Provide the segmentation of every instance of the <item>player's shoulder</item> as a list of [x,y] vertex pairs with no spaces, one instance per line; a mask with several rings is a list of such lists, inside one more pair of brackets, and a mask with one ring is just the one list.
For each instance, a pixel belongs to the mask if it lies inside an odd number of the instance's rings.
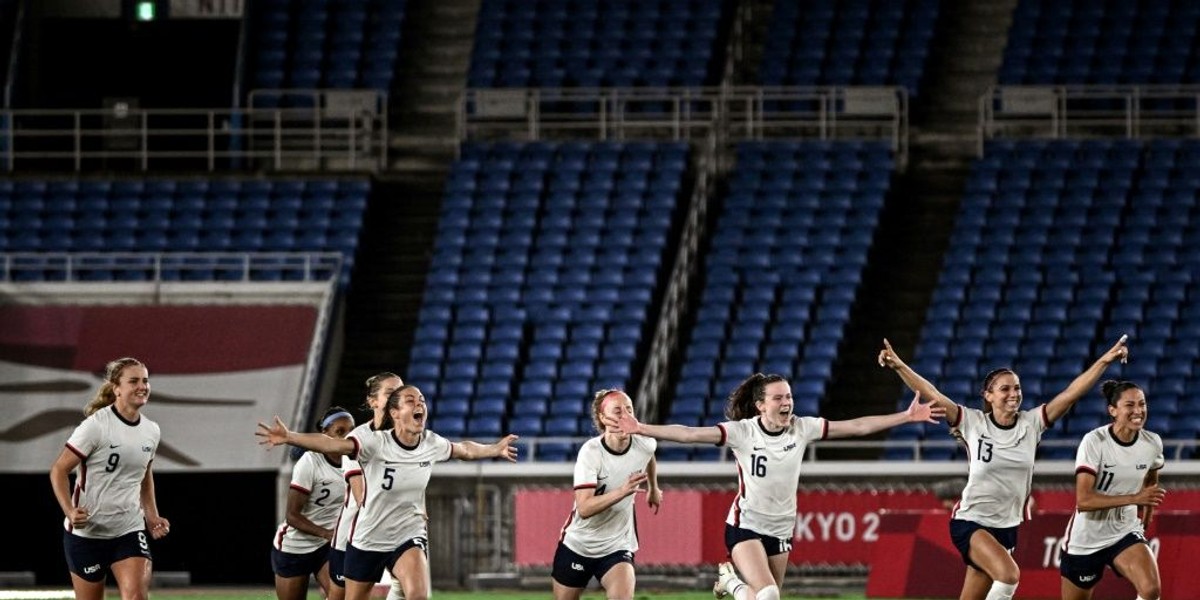
[[1147,443],[1149,443],[1162,449],[1163,443],[1160,435],[1150,430],[1142,429],[1140,432],[1139,439]]

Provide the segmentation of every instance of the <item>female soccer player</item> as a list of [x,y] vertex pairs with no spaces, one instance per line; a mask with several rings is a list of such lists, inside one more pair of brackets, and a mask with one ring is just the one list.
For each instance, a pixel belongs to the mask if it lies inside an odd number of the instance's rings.
[[[121,358],[107,364],[104,383],[84,410],[85,419],[74,431],[50,471],[50,479],[55,496],[65,517],[64,548],[76,600],[103,600],[107,572],[111,571],[123,598],[143,598],[147,597],[151,574],[151,555],[148,539],[160,539],[170,532],[170,522],[158,514],[151,466],[160,438],[159,426],[140,413],[150,398],[148,368],[135,358]],[[70,491],[69,473],[79,467],[74,490]]]
[[579,600],[592,577],[600,581],[609,600],[632,600],[635,588],[634,554],[638,549],[634,512],[634,499],[644,483],[648,485],[647,503],[657,512],[661,504],[662,494],[657,482],[655,457],[656,441],[651,438],[629,435],[601,423],[601,415],[613,423],[626,414],[633,415],[632,399],[623,391],[604,388],[595,394],[593,400],[593,422],[601,435],[585,442],[578,453],[574,475],[574,506],[555,553],[552,575],[554,600]]
[[399,582],[407,600],[427,600],[430,593],[430,571],[426,552],[427,538],[425,494],[434,463],[450,459],[471,460],[502,458],[515,462],[517,450],[513,443],[518,436],[509,434],[489,446],[470,441],[452,443],[426,428],[426,400],[416,386],[406,385],[397,389],[387,400],[388,419],[378,431],[357,429],[344,439],[335,439],[319,434],[290,432],[277,415],[272,426],[259,422],[257,433],[261,444],[272,446],[288,444],[324,453],[347,455],[359,461],[363,471],[365,495],[346,551],[344,573],[347,600],[366,600],[374,584],[387,568]]
[[624,413],[615,422],[605,419],[616,431],[685,443],[711,443],[732,449],[738,465],[739,492],[726,518],[725,543],[733,563],[720,564],[714,593],[719,598],[729,594],[736,600],[778,600],[792,543],[796,511],[796,497],[802,460],[808,443],[817,440],[867,435],[909,422],[933,422],[944,413],[944,409],[920,402],[919,394],[905,411],[884,416],[870,416],[844,421],[830,421],[817,417],[799,417],[793,414],[793,399],[789,382],[780,375],[757,373],[744,380],[729,396],[726,408],[727,421],[715,426],[650,425],[639,423],[632,414]]
[[[309,575],[314,576],[326,597],[331,589],[328,562],[330,544],[341,505],[346,493],[346,484],[342,474],[342,456],[305,452],[294,466],[287,499],[285,521],[278,526],[274,536],[271,557],[278,600],[302,600],[307,596]],[[354,425],[353,416],[339,405],[327,410],[319,421],[318,429],[322,434],[335,438],[345,438]]]
[[1007,368],[995,369],[985,376],[982,388],[984,411],[955,404],[899,358],[886,339],[878,358],[880,366],[893,368],[908,387],[944,408],[949,426],[959,429],[969,454],[968,481],[950,521],[950,535],[967,566],[961,599],[1011,600],[1019,582],[1020,571],[1011,554],[1017,544],[1017,530],[1028,510],[1036,448],[1043,432],[1067,412],[1084,393],[1093,387],[1112,362],[1128,358],[1125,335],[1049,402],[1032,411],[1021,411],[1022,397],[1020,382],[1015,372]]
[[1085,434],[1078,450],[1076,462],[1076,486],[1077,508],[1067,527],[1063,540],[1060,567],[1063,600],[1091,600],[1093,587],[1102,580],[1105,564],[1133,584],[1139,600],[1160,600],[1160,579],[1154,556],[1149,549],[1144,533],[1154,510],[1163,500],[1165,492],[1158,484],[1158,472],[1164,465],[1163,445],[1159,435],[1143,429],[1148,411],[1144,392],[1133,382],[1108,380],[1101,385],[1113,422]]

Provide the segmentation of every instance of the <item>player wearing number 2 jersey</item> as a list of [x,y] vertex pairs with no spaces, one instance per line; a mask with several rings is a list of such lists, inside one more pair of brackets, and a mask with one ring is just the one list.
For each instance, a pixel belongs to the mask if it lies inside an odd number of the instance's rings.
[[814,440],[867,435],[909,422],[934,422],[945,410],[921,402],[918,394],[906,411],[884,416],[870,416],[844,421],[829,421],[822,418],[794,416],[791,386],[782,376],[755,374],[743,381],[731,394],[727,402],[726,415],[729,421],[710,427],[641,424],[630,414],[623,414],[614,424],[620,432],[641,434],[658,439],[689,443],[710,443],[731,448],[738,465],[738,493],[726,519],[725,540],[732,562],[721,564],[714,593],[719,597],[731,594],[735,600],[776,600],[780,597],[796,516],[796,498],[800,468],[806,445]]
[[1053,399],[1031,411],[1021,411],[1022,395],[1019,377],[1009,368],[996,369],[986,375],[982,389],[985,410],[967,408],[954,403],[899,358],[886,339],[878,358],[880,366],[893,368],[908,387],[945,409],[948,424],[960,431],[969,454],[968,481],[950,522],[951,537],[968,567],[961,596],[963,600],[1009,600],[1014,596],[1019,580],[1019,569],[1011,555],[1017,541],[1017,528],[1023,519],[1030,496],[1035,455],[1042,433],[1067,412],[1086,391],[1092,388],[1112,362],[1127,359],[1128,352],[1124,335],[1119,341]]
[[490,446],[468,441],[453,443],[425,428],[427,410],[424,397],[416,386],[406,385],[396,389],[388,399],[386,421],[380,429],[371,431],[357,429],[345,439],[335,439],[320,434],[291,432],[277,416],[272,427],[259,422],[257,433],[261,444],[271,446],[288,444],[329,454],[348,455],[358,461],[363,471],[364,499],[352,528],[345,558],[344,573],[347,600],[365,600],[385,568],[399,581],[408,600],[423,600],[430,595],[429,566],[425,548],[427,544],[425,494],[434,463],[450,459],[473,460],[492,458],[516,459],[515,435],[508,435]]
[[[50,472],[52,488],[65,518],[64,550],[77,600],[102,600],[107,572],[111,572],[123,597],[146,598],[151,574],[149,538],[158,539],[169,533],[170,523],[158,514],[151,466],[160,440],[160,427],[140,413],[150,398],[149,372],[143,363],[133,358],[123,358],[108,363],[103,385],[84,411],[86,418],[74,431]],[[77,467],[78,471],[73,492],[68,476]]]
[[[654,439],[617,432],[601,423],[601,415],[612,421],[624,414],[633,414],[632,400],[621,390],[603,389],[594,394],[592,406],[594,424],[602,434],[585,442],[578,453],[574,474],[574,506],[563,530],[554,558],[552,575],[554,600],[578,600],[593,577],[600,581],[609,600],[631,600],[635,590],[634,554],[639,549],[633,503],[638,492],[648,491],[647,503],[657,512],[663,498],[657,483],[657,468],[654,454],[658,443]],[[648,490],[642,488],[643,483],[648,484]]]
[[1077,508],[1068,525],[1062,543],[1061,568],[1063,600],[1089,600],[1094,587],[1101,579],[1106,565],[1131,582],[1141,600],[1158,600],[1161,594],[1159,574],[1155,560],[1146,543],[1145,531],[1155,508],[1163,499],[1165,492],[1158,484],[1158,472],[1164,465],[1163,444],[1158,435],[1144,429],[1147,412],[1147,402],[1143,391],[1131,381],[1110,381],[1103,382],[1102,388],[1113,422],[1087,433],[1079,446],[1076,461],[1076,484]]
[[[277,528],[272,540],[271,562],[275,578],[276,593],[279,600],[302,600],[307,596],[309,576],[314,576],[326,597],[331,589],[328,559],[334,528],[346,491],[346,483],[342,475],[342,455],[326,455],[314,452],[305,452],[294,466],[288,492],[285,519]],[[318,423],[318,430],[323,434],[336,438],[344,438],[354,425],[353,416],[340,406],[329,407]]]

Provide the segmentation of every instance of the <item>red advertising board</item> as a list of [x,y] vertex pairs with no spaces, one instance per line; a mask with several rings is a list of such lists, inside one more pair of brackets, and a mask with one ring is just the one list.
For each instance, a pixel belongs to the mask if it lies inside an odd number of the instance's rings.
[[[958,598],[966,568],[948,536],[948,513],[942,510],[885,512],[882,516],[878,539],[872,548],[867,591],[868,597],[905,598]],[[1061,597],[1061,584],[1058,569],[1058,547],[1071,511],[1039,511],[1034,518],[1021,526],[1018,544],[1014,557],[1021,570],[1021,579],[1016,598],[1031,599],[1056,599]],[[1155,519],[1148,534],[1151,547],[1157,554],[1164,598],[1195,597],[1199,589],[1188,576],[1189,562],[1184,557],[1200,554],[1200,514],[1184,511],[1162,511]],[[1093,600],[1126,600],[1135,596],[1132,586],[1125,580],[1114,575],[1109,571],[1094,590]]]

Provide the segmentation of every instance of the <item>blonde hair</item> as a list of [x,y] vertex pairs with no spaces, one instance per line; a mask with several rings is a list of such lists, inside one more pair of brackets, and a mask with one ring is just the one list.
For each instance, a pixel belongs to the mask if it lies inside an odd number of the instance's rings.
[[90,416],[96,412],[114,403],[116,399],[114,389],[119,381],[121,374],[125,368],[133,365],[146,366],[141,361],[130,357],[125,357],[109,362],[106,367],[105,374],[105,380],[93,399],[87,404],[83,410],[85,417]]

